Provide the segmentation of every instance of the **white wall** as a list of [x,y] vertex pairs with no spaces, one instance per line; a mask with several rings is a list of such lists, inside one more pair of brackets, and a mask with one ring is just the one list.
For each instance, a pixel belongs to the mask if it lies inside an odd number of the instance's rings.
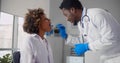
[[53,24],[56,24],[61,23],[65,25],[66,25],[66,22],[65,18],[62,13],[60,9],[59,8],[60,3],[61,5],[62,0],[50,0],[50,19],[51,19]]
[[57,36],[57,37],[53,35],[49,37],[47,37],[47,39],[51,44],[52,49],[53,51],[54,63],[64,63],[62,62],[63,60],[63,47],[64,49],[63,45],[64,43],[62,39],[62,38]]
[[0,1],[0,12],[1,10],[1,0]]
[[[61,10],[59,9],[59,7],[62,1],[62,0],[50,0],[50,18],[52,23],[55,25],[57,24],[60,23],[66,26],[66,21],[65,18],[62,13]],[[55,63],[63,63],[65,57],[64,57],[63,51],[64,49],[61,49],[62,47],[64,48],[63,45],[65,43],[63,41],[61,41],[61,39],[58,39],[58,40],[52,40],[56,42],[56,46],[57,44],[60,44],[58,45],[58,48],[56,48],[57,49],[56,51],[55,54],[59,54],[60,55],[55,57],[55,60],[57,60],[57,61],[55,61]],[[62,51],[62,54],[60,54],[61,51]],[[59,49],[59,48],[61,48]],[[59,51],[57,52],[57,51]],[[60,37],[59,37],[60,38]],[[51,38],[52,39],[52,38]],[[59,53],[58,53],[59,52]],[[57,58],[58,57],[58,58]]]
[[24,17],[24,16],[27,11],[27,9],[38,8],[39,8],[39,7],[44,9],[47,15],[49,16],[49,0],[1,0],[1,11],[5,12],[18,16]]

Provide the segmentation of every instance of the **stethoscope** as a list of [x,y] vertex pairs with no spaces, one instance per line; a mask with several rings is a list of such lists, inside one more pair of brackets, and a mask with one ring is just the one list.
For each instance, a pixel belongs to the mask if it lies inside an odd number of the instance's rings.
[[[84,43],[88,40],[86,40],[87,38],[89,26],[88,27],[90,20],[90,18],[87,14],[87,9],[85,9],[85,13],[84,16],[81,17],[81,21],[80,24],[83,30],[84,29],[86,30],[84,31],[83,32],[81,36],[81,40],[83,44]],[[83,62],[84,63],[85,63],[85,54],[83,54],[83,59],[84,57]],[[80,33],[81,33],[81,32],[80,31]]]
[[86,18],[88,22],[90,22],[90,18],[87,14],[87,9],[85,10],[85,14],[86,15],[82,16],[81,20],[82,28],[84,28],[84,23],[83,22],[85,19]]
[[82,28],[85,29],[84,33],[82,33],[82,41],[83,43],[87,40],[85,40],[88,34],[89,25],[88,27],[90,20],[90,18],[87,14],[87,9],[85,10],[85,14],[86,15],[82,16],[81,21],[80,23]]

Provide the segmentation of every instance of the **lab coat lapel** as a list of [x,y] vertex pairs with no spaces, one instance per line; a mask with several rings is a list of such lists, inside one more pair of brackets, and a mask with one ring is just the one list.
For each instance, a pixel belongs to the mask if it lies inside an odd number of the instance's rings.
[[49,54],[48,52],[49,56],[49,59],[50,63],[54,63],[53,58],[52,50],[49,42],[45,39],[46,44],[47,43]]

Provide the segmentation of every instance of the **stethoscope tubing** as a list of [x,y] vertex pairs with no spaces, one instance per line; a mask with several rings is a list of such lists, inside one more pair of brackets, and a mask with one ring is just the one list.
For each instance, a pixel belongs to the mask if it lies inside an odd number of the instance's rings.
[[[85,14],[81,19],[81,25],[84,30],[84,28],[87,30],[83,32],[86,32],[82,34],[82,42],[84,43],[85,42],[84,38],[85,39],[86,36],[87,38],[88,30],[88,24],[90,21],[90,19],[88,15],[87,14],[87,8]],[[85,21],[84,23],[85,19],[87,19],[87,20],[86,24],[87,22],[86,28],[85,27]]]

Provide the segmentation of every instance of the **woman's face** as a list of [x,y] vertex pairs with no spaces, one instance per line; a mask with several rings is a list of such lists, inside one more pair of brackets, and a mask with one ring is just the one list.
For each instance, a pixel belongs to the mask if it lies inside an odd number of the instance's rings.
[[42,17],[41,15],[41,19],[39,27],[40,31],[49,32],[51,29],[51,24],[50,19],[48,19],[44,14]]

